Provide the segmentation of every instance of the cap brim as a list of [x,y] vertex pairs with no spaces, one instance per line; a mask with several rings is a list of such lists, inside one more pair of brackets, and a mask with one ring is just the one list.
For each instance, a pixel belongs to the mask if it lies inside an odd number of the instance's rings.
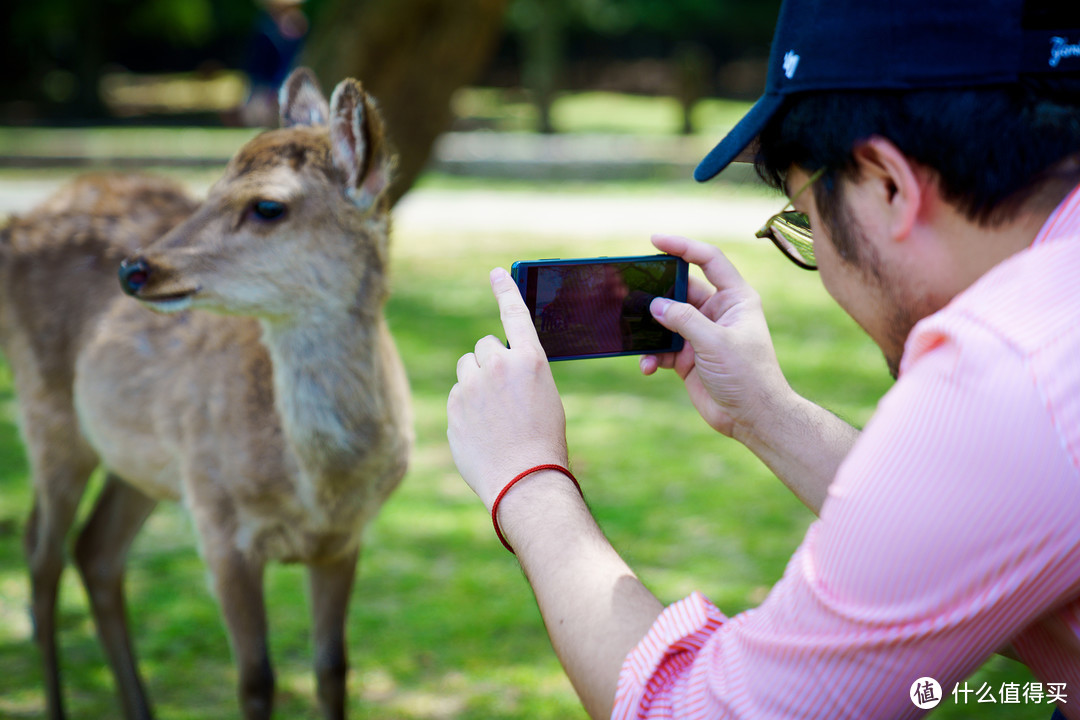
[[782,96],[768,94],[761,97],[725,137],[707,154],[694,171],[694,178],[699,182],[704,182],[716,176],[732,162],[753,162],[756,151],[754,142],[761,131],[772,116],[782,105]]

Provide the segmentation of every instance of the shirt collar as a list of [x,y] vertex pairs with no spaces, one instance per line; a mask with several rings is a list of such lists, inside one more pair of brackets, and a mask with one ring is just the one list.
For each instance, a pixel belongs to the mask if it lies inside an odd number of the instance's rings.
[[1032,247],[1039,246],[1058,235],[1060,230],[1072,227],[1080,227],[1080,185],[1077,185],[1049,216],[1032,243]]

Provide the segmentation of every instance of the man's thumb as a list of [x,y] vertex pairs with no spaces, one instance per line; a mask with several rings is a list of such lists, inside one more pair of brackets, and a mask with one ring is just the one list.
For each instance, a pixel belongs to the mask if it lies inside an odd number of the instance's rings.
[[713,323],[694,307],[687,303],[678,302],[665,298],[657,297],[650,303],[650,311],[653,317],[667,329],[677,332],[693,344],[695,339],[708,328],[712,327]]

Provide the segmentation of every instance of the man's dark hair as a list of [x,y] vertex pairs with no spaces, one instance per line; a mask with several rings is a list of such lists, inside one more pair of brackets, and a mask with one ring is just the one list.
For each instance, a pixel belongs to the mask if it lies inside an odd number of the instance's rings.
[[783,188],[787,171],[793,165],[811,173],[824,166],[826,173],[814,187],[815,201],[827,226],[835,222],[838,203],[837,180],[854,171],[853,148],[873,136],[886,137],[908,157],[938,173],[942,193],[972,221],[987,225],[1004,220],[1036,190],[1048,171],[1064,159],[1080,154],[1080,76],[1027,81],[1013,85],[976,88],[908,91],[862,91],[794,94],[761,132],[756,167],[758,174],[773,187]]

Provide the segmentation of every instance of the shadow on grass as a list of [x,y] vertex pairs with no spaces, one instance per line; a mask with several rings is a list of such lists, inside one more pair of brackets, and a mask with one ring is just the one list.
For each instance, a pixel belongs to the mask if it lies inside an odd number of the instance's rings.
[[[348,621],[353,714],[369,718],[494,717],[580,717],[576,700],[555,661],[535,604],[511,557],[488,535],[483,511],[464,499],[455,500],[431,488],[428,479],[412,476],[406,480],[414,487],[395,496],[369,534]],[[191,542],[175,535],[180,508],[163,506],[139,540],[129,567],[128,592],[132,633],[151,697],[161,718],[235,718],[235,674],[217,606],[206,587],[205,572]],[[277,717],[317,717],[303,567],[271,566],[266,573],[270,639],[278,680]],[[68,567],[63,582],[60,633],[65,696],[71,717],[114,717],[118,713],[113,686],[75,573]],[[0,640],[0,716],[40,718],[43,708],[38,654],[27,635]],[[506,692],[512,683],[520,688],[518,697]]]

